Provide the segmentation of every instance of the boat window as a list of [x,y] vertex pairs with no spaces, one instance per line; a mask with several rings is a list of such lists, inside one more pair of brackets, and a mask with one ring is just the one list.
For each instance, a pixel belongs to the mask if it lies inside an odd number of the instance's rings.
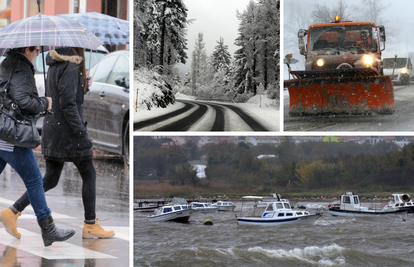
[[350,197],[348,196],[343,196],[343,203],[351,204],[350,203]]
[[271,204],[269,204],[266,210],[267,211],[273,211],[273,205]]
[[167,207],[169,208],[164,208],[163,213],[171,212],[172,211],[171,207]]
[[187,210],[189,208],[186,206],[182,206],[180,207],[184,210]]
[[306,211],[305,213],[304,211],[305,215],[310,215],[310,213]]
[[284,213],[278,213],[278,217],[284,217]]
[[302,212],[297,212],[296,215],[303,215]]
[[285,208],[286,209],[290,209],[290,205],[287,203],[283,203]]
[[354,203],[357,204],[359,203],[358,197],[356,196],[354,196]]
[[282,203],[277,203],[276,206],[277,209],[283,209],[283,207]]
[[398,203],[394,205],[396,206],[397,207],[401,204]]
[[205,207],[201,204],[192,204],[196,207],[202,207],[200,208]]
[[291,213],[286,213],[286,216],[293,216],[293,214]]
[[174,210],[181,210],[181,207],[180,206],[176,206],[175,208],[174,206]]

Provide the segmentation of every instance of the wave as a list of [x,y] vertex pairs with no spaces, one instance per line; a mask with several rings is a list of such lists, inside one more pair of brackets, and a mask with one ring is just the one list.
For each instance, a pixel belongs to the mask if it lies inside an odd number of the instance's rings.
[[326,266],[336,266],[345,265],[346,262],[343,253],[347,249],[336,244],[332,244],[332,245],[321,247],[314,246],[306,247],[302,249],[297,248],[290,250],[279,249],[275,250],[269,249],[264,249],[260,247],[256,247],[248,249],[249,252],[253,254],[256,253],[262,254],[272,258],[279,259],[286,259],[297,260],[305,262],[313,265]]

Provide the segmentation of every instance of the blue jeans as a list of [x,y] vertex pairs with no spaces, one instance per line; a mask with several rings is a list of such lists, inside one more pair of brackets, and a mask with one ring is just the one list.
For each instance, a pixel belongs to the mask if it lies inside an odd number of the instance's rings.
[[49,216],[51,212],[47,205],[44,191],[43,186],[43,182],[41,173],[38,165],[33,153],[32,149],[15,146],[13,152],[0,151],[0,173],[3,171],[7,163],[16,171],[23,180],[24,184],[25,184],[30,202],[35,212],[37,220],[41,220]]

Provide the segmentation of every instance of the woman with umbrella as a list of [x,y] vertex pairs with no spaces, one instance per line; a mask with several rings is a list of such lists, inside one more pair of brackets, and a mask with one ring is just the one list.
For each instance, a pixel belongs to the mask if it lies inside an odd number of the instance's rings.
[[[53,106],[52,110],[54,115],[45,117],[42,132],[42,152],[46,161],[46,173],[43,179],[44,186],[44,190],[47,191],[55,187],[58,183],[65,162],[73,162],[79,171],[82,179],[82,195],[85,219],[82,238],[109,238],[115,235],[114,230],[105,231],[98,223],[95,212],[96,194],[96,173],[92,162],[93,154],[93,146],[92,141],[87,132],[86,123],[83,122],[83,113],[82,108],[84,96],[88,89],[85,65],[84,48],[71,47],[69,48],[59,48],[55,50],[51,50],[45,60],[49,66],[46,90],[46,94],[52,98],[53,102]],[[26,192],[21,198],[14,203],[11,207],[20,212],[30,204],[28,196]]]
[[[23,180],[27,189],[27,195],[34,210],[40,227],[41,228],[43,241],[45,246],[49,246],[56,241],[65,241],[74,235],[75,230],[62,230],[55,227],[51,213],[47,205],[44,192],[41,173],[33,153],[32,149],[10,144],[4,141],[0,140],[0,171],[3,171],[7,163],[18,173]],[[38,55],[39,51],[37,46],[31,47],[27,47],[11,49],[0,66],[0,80],[5,80],[10,79],[10,95],[14,103],[18,105],[23,114],[36,114],[52,109],[52,99],[49,97],[39,97],[37,91],[35,83],[33,61]],[[17,231],[16,222],[18,216],[20,216],[20,212],[12,206],[5,209],[0,212],[0,219],[6,227],[7,232],[17,238],[21,238],[21,234]]]

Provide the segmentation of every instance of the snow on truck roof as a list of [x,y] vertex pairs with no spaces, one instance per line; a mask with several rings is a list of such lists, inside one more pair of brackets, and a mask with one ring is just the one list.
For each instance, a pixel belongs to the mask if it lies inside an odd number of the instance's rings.
[[375,27],[376,29],[376,25],[372,22],[360,21],[356,22],[348,21],[344,21],[342,22],[336,22],[324,23],[314,24],[309,27],[309,29],[316,27],[324,27],[339,26],[343,26],[360,25],[370,25]]

